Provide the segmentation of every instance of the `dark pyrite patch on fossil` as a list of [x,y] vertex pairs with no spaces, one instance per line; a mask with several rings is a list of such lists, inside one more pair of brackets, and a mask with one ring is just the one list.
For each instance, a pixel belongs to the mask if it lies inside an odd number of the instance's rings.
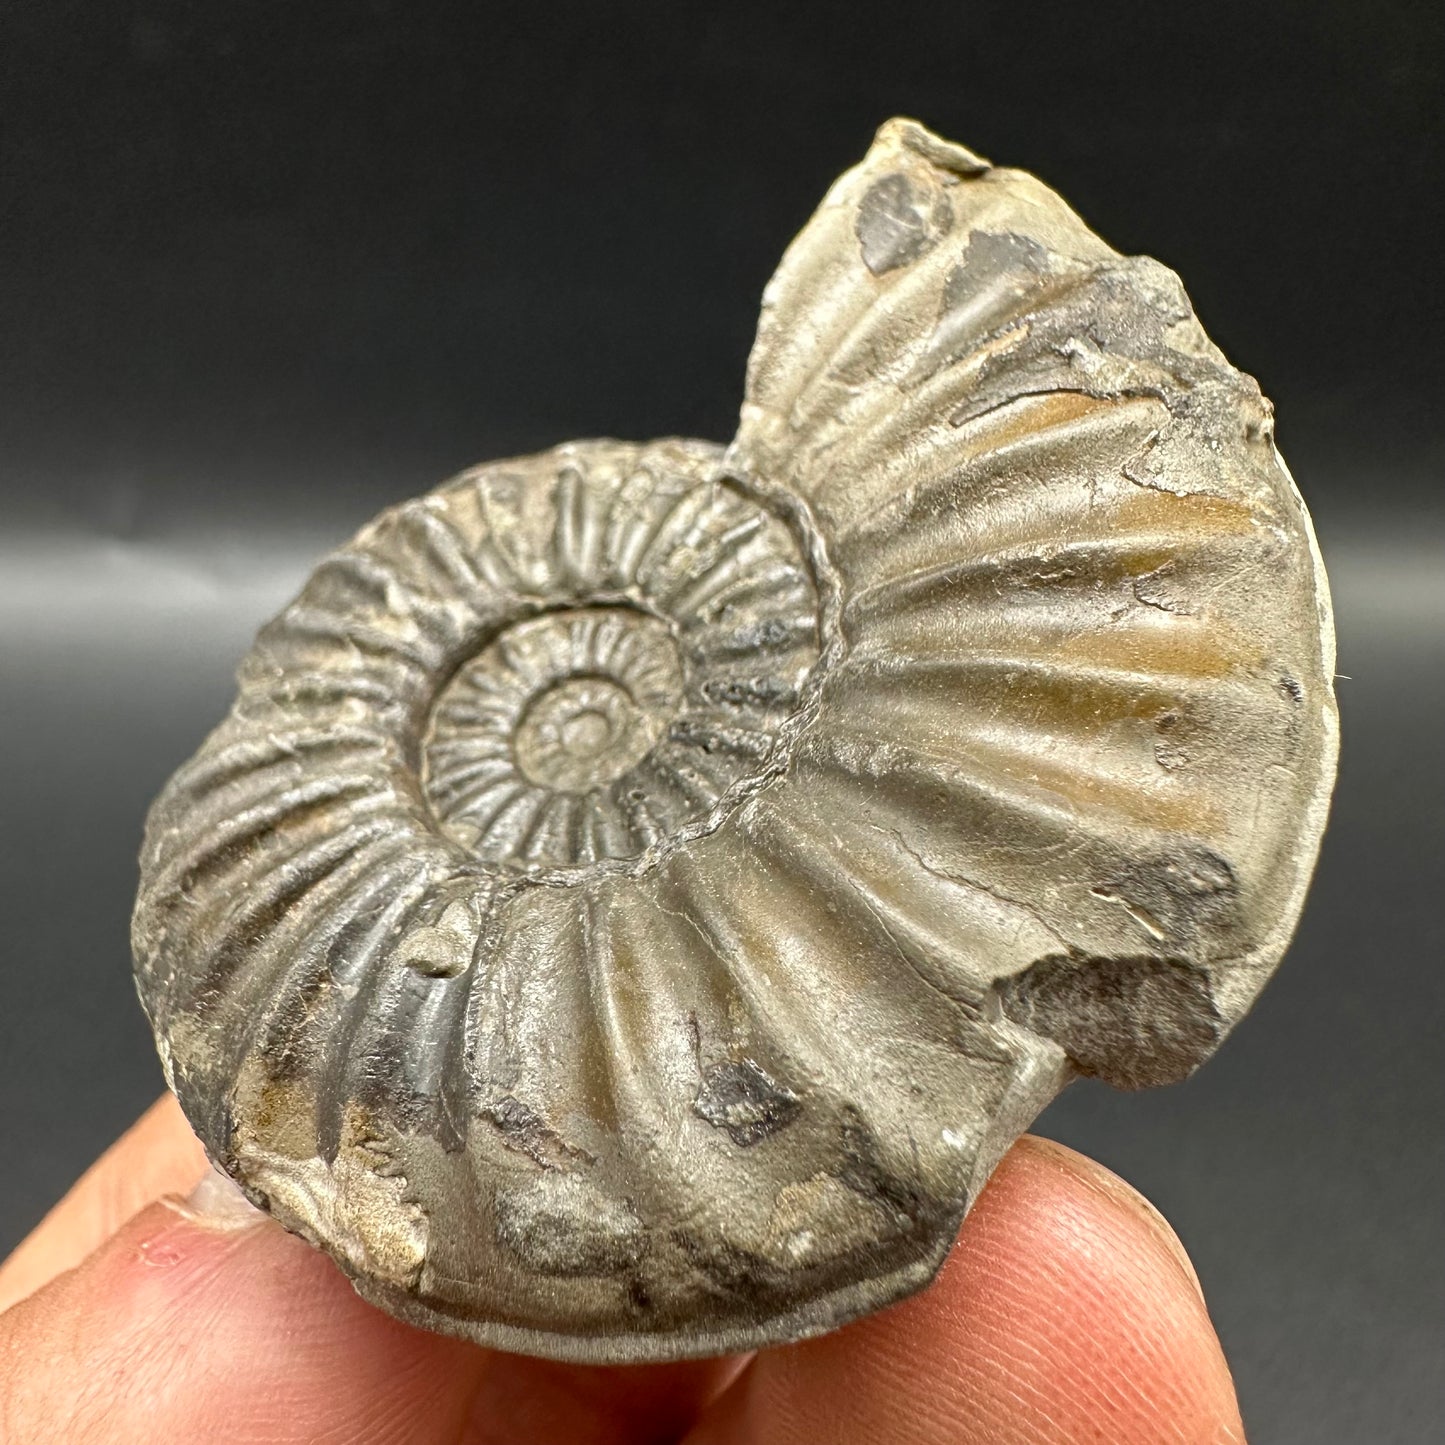
[[322,565],[245,660],[233,712],[159,797],[149,816],[133,935],[139,986],[171,1084],[213,1158],[278,1219],[331,1253],[365,1296],[404,1319],[502,1347],[579,1360],[634,1361],[738,1350],[825,1330],[926,1284],[995,1163],[1042,1106],[1081,1071],[1129,1088],[1179,1079],[1210,1054],[1267,980],[1294,929],[1324,824],[1336,749],[1329,600],[1306,513],[1273,444],[1269,404],[1208,342],[1172,272],[1109,250],[1048,188],[897,120],[829,194],[769,283],[734,443],[589,441],[479,468],[386,513]]

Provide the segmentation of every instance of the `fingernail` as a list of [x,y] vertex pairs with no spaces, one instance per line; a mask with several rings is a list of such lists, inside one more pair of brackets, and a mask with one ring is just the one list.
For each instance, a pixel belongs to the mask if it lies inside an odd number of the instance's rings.
[[249,1228],[264,1222],[268,1216],[251,1204],[239,1187],[228,1175],[213,1166],[184,1199],[174,1201],[173,1207],[191,1219],[210,1228],[229,1229]]

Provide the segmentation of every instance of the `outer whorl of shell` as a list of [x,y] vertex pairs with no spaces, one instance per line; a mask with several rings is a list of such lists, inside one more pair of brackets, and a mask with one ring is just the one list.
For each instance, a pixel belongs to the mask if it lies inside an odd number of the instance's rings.
[[822,1330],[926,1283],[1000,1153],[1076,1070],[1131,1087],[1181,1077],[1211,1052],[1265,981],[1292,932],[1322,830],[1335,752],[1329,603],[1305,513],[1272,443],[1268,405],[1205,339],[1173,274],[1109,250],[1042,184],[894,121],[797,238],[768,289],[734,445],[584,443],[479,469],[386,514],[321,567],[244,663],[233,714],[169,784],[149,818],[134,936],[140,987],[175,1091],[213,1156],[281,1220],[332,1252],[364,1294],[404,1318],[497,1345],[581,1360],[638,1360],[733,1350]]

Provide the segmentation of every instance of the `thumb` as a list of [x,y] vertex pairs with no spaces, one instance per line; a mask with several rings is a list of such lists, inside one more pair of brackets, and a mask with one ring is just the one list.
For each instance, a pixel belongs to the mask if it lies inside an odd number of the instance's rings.
[[88,1258],[0,1317],[0,1438],[17,1445],[63,1440],[121,1445],[163,1438],[266,1445],[325,1439],[405,1445],[460,1437],[478,1380],[481,1354],[460,1342],[427,1335],[380,1315],[359,1299],[331,1262],[251,1207],[229,1180],[211,1174],[187,1200],[167,1198],[144,1209]]
[[1164,1220],[1130,1187],[1093,1161],[1055,1144],[1025,1136],[1001,1163],[964,1224],[959,1242],[931,1288],[837,1332],[759,1355],[721,1405],[688,1439],[690,1445],[864,1445],[1103,1445],[1243,1445],[1243,1430],[1229,1372],[1183,1247]]

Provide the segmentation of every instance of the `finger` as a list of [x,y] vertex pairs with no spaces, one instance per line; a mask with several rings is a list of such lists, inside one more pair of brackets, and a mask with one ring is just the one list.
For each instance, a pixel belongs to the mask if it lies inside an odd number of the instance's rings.
[[229,1214],[200,1214],[172,1199],[146,1208],[84,1262],[0,1316],[0,1419],[7,1445],[36,1445],[57,1440],[136,1445],[159,1438],[256,1445],[328,1441],[373,1445],[426,1445],[460,1438],[484,1354],[467,1345],[404,1327],[363,1303],[329,1260],[246,1205]]
[[1244,1440],[1232,1383],[1191,1267],[1173,1232],[1141,1196],[1100,1166],[1058,1145],[1027,1138],[1011,1151],[978,1201],[937,1281],[926,1291],[890,1310],[813,1341],[762,1353],[688,1438],[688,1445],[792,1445],[825,1440],[838,1445],[1072,1445],[1106,1440],[1112,1445],[1223,1445]]
[[[727,1360],[627,1369],[570,1367],[486,1351],[399,1325],[361,1301],[331,1262],[249,1207],[229,1183],[207,1181],[195,1196],[202,1209],[171,1199],[137,1216],[71,1274],[61,1276],[0,1320],[0,1437],[9,1442],[84,1440],[92,1426],[109,1445],[152,1439],[157,1428],[208,1441],[387,1440],[588,1445],[676,1440],[737,1368]],[[105,1235],[144,1191],[190,1176],[201,1152],[177,1111],[159,1105],[119,1142],[26,1243],[31,1261],[48,1253],[55,1275],[87,1236]]]
[[718,1397],[746,1362],[742,1359],[712,1359],[653,1366],[581,1367],[494,1353],[483,1371],[462,1445],[663,1445],[680,1440],[710,1402]]
[[167,1093],[99,1158],[0,1267],[0,1313],[65,1270],[75,1266],[144,1206],[167,1193],[187,1193],[208,1168],[203,1149],[187,1124],[173,1097]]

